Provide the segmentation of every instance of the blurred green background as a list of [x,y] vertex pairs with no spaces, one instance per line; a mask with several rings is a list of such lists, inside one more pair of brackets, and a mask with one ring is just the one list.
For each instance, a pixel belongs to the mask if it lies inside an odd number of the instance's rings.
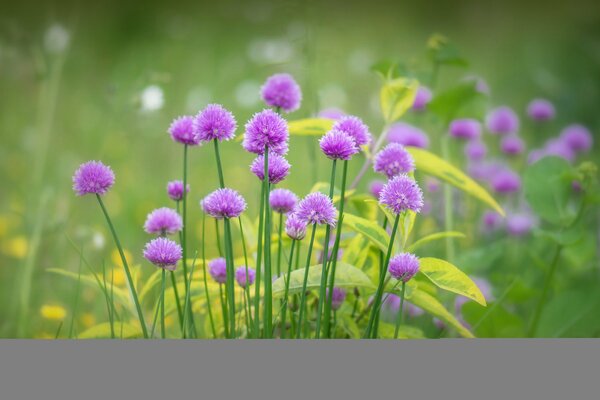
[[[73,282],[44,272],[48,267],[77,271],[80,259],[69,240],[75,242],[96,265],[111,264],[112,243],[93,198],[76,198],[71,189],[71,174],[83,160],[100,159],[113,167],[118,179],[106,202],[125,244],[137,264],[141,263],[141,250],[147,238],[141,227],[148,211],[168,203],[165,193],[166,181],[181,177],[181,147],[170,141],[166,130],[174,116],[195,113],[209,102],[220,102],[236,114],[239,135],[247,118],[262,108],[258,91],[265,78],[276,71],[293,73],[304,91],[303,107],[288,117],[292,119],[313,115],[322,108],[337,107],[363,118],[376,133],[382,126],[378,105],[379,78],[368,69],[379,59],[419,60],[431,33],[441,33],[451,38],[471,64],[465,69],[444,69],[441,83],[475,75],[484,78],[491,88],[491,104],[511,104],[522,116],[527,103],[536,96],[552,99],[559,113],[547,135],[555,135],[565,123],[582,122],[596,134],[600,131],[600,17],[598,1],[547,2],[537,1],[342,2],[310,1],[126,2],[112,0],[99,2],[1,2],[0,27],[0,337],[43,337],[54,334],[57,324],[40,309],[45,305],[70,306],[74,295]],[[304,195],[316,180],[327,180],[330,164],[321,156],[313,173],[307,167],[307,155],[318,150],[315,138],[292,138],[290,158],[293,172],[284,186]],[[252,159],[235,141],[222,146],[227,182],[247,196],[252,214],[256,214],[257,183],[247,170]],[[191,220],[199,222],[198,201],[217,186],[212,148],[193,148],[191,152]],[[81,324],[91,325],[104,309],[95,292],[82,292]],[[544,141],[547,136],[528,138],[531,147]]]

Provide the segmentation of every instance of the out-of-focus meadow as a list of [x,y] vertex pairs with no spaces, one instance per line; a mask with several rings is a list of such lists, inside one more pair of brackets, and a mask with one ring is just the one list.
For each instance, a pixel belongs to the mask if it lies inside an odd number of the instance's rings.
[[[72,313],[75,308],[74,330],[79,332],[106,319],[106,304],[97,289],[83,285],[77,297],[77,281],[47,272],[50,267],[84,272],[78,248],[98,271],[115,269],[115,285],[124,285],[125,279],[110,235],[93,198],[77,198],[72,191],[71,175],[80,163],[97,158],[113,167],[117,182],[105,200],[133,264],[154,271],[140,255],[147,237],[141,229],[148,211],[169,204],[165,193],[166,181],[181,178],[182,148],[173,144],[166,131],[174,116],[196,113],[209,102],[220,102],[235,114],[241,135],[244,122],[263,107],[259,91],[266,77],[277,72],[291,72],[303,89],[303,105],[289,119],[308,117],[333,106],[363,118],[375,134],[382,130],[379,103],[380,79],[370,67],[383,58],[418,63],[430,34],[439,32],[452,39],[469,63],[467,68],[444,68],[439,77],[440,87],[468,76],[482,77],[490,87],[490,105],[511,105],[522,119],[521,135],[532,150],[573,121],[587,126],[594,135],[595,148],[581,159],[598,160],[600,87],[600,14],[594,1],[560,2],[439,2],[227,1],[213,2],[139,2],[14,2],[2,5],[0,35],[0,337],[54,337],[62,320],[62,338],[70,331]],[[535,259],[547,258],[548,247],[529,236],[516,238],[499,235],[491,239],[479,233],[482,207],[470,215],[466,209],[456,211],[457,229],[468,236],[457,243],[457,258],[468,273],[491,280],[496,299],[505,293],[508,304],[533,303],[540,290],[529,278],[540,272]],[[570,293],[570,307],[559,301],[551,311],[561,323],[546,315],[540,336],[598,336],[600,323],[580,325],[580,319],[597,318],[598,297],[593,293],[598,284],[598,211],[588,214],[585,238],[563,252],[564,269],[558,269],[555,290]],[[289,159],[293,171],[284,186],[304,196],[316,181],[327,181],[330,164],[319,152],[316,137],[291,137]],[[218,185],[212,149],[208,146],[190,150],[190,241],[193,246],[199,238],[200,211],[197,202]],[[246,195],[253,217],[256,213],[259,185],[247,169],[253,158],[235,141],[221,147],[229,185]],[[527,102],[537,97],[549,98],[557,109],[557,118],[538,131],[525,117]],[[508,316],[505,331],[487,323],[479,336],[521,336],[525,329]],[[419,229],[433,231],[439,220],[424,216]],[[361,168],[359,162],[350,165],[350,178]],[[214,242],[207,241],[207,254],[215,256]],[[561,331],[568,316],[578,319]],[[364,179],[358,189],[365,191],[370,179]],[[524,279],[514,282],[515,273]],[[408,123],[418,117],[407,115]]]

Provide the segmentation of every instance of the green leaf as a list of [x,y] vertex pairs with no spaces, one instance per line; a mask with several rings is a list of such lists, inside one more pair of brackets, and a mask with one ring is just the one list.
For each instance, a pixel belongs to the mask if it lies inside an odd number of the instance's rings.
[[[365,273],[355,266],[338,261],[336,267],[335,286],[342,287],[361,287],[374,288],[374,286]],[[292,294],[301,292],[303,283],[305,268],[301,268],[292,272],[290,276],[289,293]],[[309,266],[309,271],[307,285],[307,289],[320,288],[322,265]],[[281,297],[285,290],[285,283],[284,276],[277,279],[273,284],[272,289],[273,297]]]
[[501,215],[506,216],[502,208],[485,189],[461,171],[441,158],[425,150],[412,147],[408,147],[407,149],[414,159],[416,165],[416,169],[428,174],[439,178],[485,203],[491,207]]
[[465,235],[463,233],[455,231],[445,231],[431,234],[421,238],[408,247],[407,250],[409,252],[414,252],[418,248],[432,241],[443,239],[448,237],[461,238],[465,238]]
[[414,291],[411,297],[410,302],[436,317],[448,325],[454,327],[462,337],[473,338],[473,334],[465,327],[447,310],[444,307],[436,298],[421,290],[418,289]]
[[569,224],[575,217],[575,211],[568,209],[568,204],[571,196],[572,190],[571,182],[575,172],[569,163],[564,159],[557,157],[544,157],[528,167],[525,172],[524,177],[524,193],[528,203],[533,210],[544,219],[554,224],[565,226]]
[[[404,325],[399,326],[398,339],[425,339],[426,337],[422,330],[416,327]],[[393,339],[395,331],[395,325],[383,322],[380,322],[378,330],[380,338],[385,339]]]
[[[319,181],[321,182],[316,182],[310,190],[309,193],[320,192],[328,196],[330,192],[330,183]],[[341,190],[334,186],[333,194],[334,193],[332,201],[337,204],[341,198]],[[355,191],[355,189],[350,189],[345,191],[345,198],[350,197]]]
[[595,337],[600,327],[600,321],[597,317],[599,306],[600,297],[590,286],[587,291],[582,288],[577,291],[570,291],[558,294],[556,297],[548,301],[542,314],[536,336],[541,337]]
[[288,128],[290,135],[311,136],[321,136],[331,129],[335,121],[331,119],[325,118],[308,118],[288,122]]
[[419,272],[423,273],[427,278],[437,286],[441,288],[466,297],[475,301],[483,306],[486,306],[486,300],[478,287],[468,276],[455,266],[444,260],[429,257],[419,259]]
[[371,195],[365,194],[356,194],[349,198],[350,201],[358,211],[358,215],[369,220],[377,220],[378,208],[377,202]]
[[411,107],[414,101],[418,87],[418,83],[415,79],[401,78],[398,78],[385,82],[380,93],[380,102],[383,116],[386,122],[389,123],[396,121]]
[[436,95],[427,106],[428,110],[439,117],[444,123],[448,123],[453,119],[461,117],[464,118],[474,118],[479,119],[483,117],[487,104],[488,98],[477,90],[477,82],[473,81],[459,83],[459,84]]
[[[78,335],[78,339],[92,339],[111,338],[111,330],[110,323],[102,323],[91,327]],[[121,323],[117,322],[114,327],[115,331],[115,335],[121,336],[122,331],[122,338],[126,339],[133,338],[141,338],[143,335],[139,324],[134,325],[129,323]]]
[[508,311],[505,307],[499,304],[490,303],[490,308],[491,312],[487,313],[488,310],[481,307],[472,302],[468,302],[463,305],[461,309],[461,313],[463,317],[471,326],[475,327],[474,332],[478,337],[491,338],[516,338],[525,336],[525,327],[522,319],[518,316]]
[[464,67],[468,66],[468,61],[461,56],[457,47],[444,36],[439,34],[434,34],[428,39],[427,48],[430,59],[437,64]]
[[390,238],[386,231],[375,222],[348,213],[344,213],[344,217],[343,224],[352,230],[365,236],[376,246],[380,249],[385,252],[388,246]]

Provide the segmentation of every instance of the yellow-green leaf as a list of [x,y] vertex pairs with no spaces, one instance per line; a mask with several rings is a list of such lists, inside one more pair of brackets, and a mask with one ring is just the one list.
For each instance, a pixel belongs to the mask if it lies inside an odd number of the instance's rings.
[[367,237],[370,241],[380,249],[385,252],[388,246],[390,238],[386,231],[375,222],[347,213],[344,214],[343,224],[354,231],[362,234]]
[[465,327],[447,310],[444,307],[438,300],[429,294],[421,290],[417,289],[413,293],[410,300],[411,303],[421,308],[432,315],[436,317],[448,325],[454,327],[460,335],[466,338],[472,338],[475,336]]
[[385,121],[389,123],[398,120],[412,105],[414,101],[418,87],[418,83],[415,79],[401,78],[397,78],[384,83],[380,93],[380,100],[382,112]]
[[443,289],[453,292],[471,299],[486,307],[486,302],[485,298],[480,290],[477,286],[468,276],[455,266],[448,262],[437,258],[421,258],[419,261],[419,271],[422,273],[437,286]]
[[[140,338],[143,336],[139,324],[121,323],[115,321],[114,330],[115,337],[127,339],[130,338]],[[111,338],[111,332],[110,323],[102,323],[91,327],[78,335],[78,339],[92,339]]]
[[317,136],[325,135],[324,134],[331,129],[335,121],[331,119],[325,118],[308,118],[288,122],[288,127],[290,135]]
[[501,207],[486,190],[465,174],[460,170],[436,155],[423,149],[411,147],[406,148],[413,157],[415,161],[416,169],[425,173],[439,178],[487,204],[503,216],[505,215],[504,211]]
[[411,252],[415,251],[419,247],[432,241],[443,239],[448,237],[461,238],[465,238],[465,235],[463,233],[455,231],[445,231],[443,232],[439,232],[428,235],[418,240],[408,247],[407,251]]
[[[90,287],[100,289],[102,292],[103,288],[103,284],[95,277],[91,275],[87,275],[81,274],[80,278],[80,282],[85,285]],[[120,303],[124,305],[130,304],[128,292],[120,287],[114,286],[112,289],[115,299]],[[50,268],[46,271],[53,273],[67,277],[68,277],[74,280],[79,280],[79,275],[75,273],[68,271],[56,268]],[[111,291],[110,284],[108,281],[106,290]]]
[[[426,337],[421,329],[412,326],[400,325],[398,333],[398,339],[425,339]],[[383,322],[380,322],[378,330],[380,339],[393,339],[395,331],[395,325]]]

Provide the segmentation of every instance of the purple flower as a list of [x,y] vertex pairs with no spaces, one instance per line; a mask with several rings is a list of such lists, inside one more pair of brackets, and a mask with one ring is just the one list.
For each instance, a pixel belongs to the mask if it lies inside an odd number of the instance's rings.
[[168,131],[174,141],[178,142],[182,144],[194,146],[200,144],[200,140],[196,136],[193,129],[194,121],[193,117],[189,116],[183,116],[175,119],[171,124]]
[[489,232],[497,230],[501,226],[502,222],[502,217],[497,212],[488,210],[483,214],[482,219],[483,227],[484,231]]
[[284,156],[288,150],[288,140],[289,136],[287,123],[280,115],[269,109],[264,110],[255,114],[252,118],[245,126],[245,133],[243,143],[243,147],[248,151],[259,155],[264,153],[266,146],[271,151]]
[[471,119],[457,119],[452,121],[449,127],[449,132],[452,137],[460,139],[471,140],[481,137],[481,124],[477,120]]
[[572,124],[563,129],[560,136],[564,144],[575,153],[584,152],[590,150],[593,144],[593,139],[592,135],[588,129],[584,126],[579,124]]
[[345,116],[346,115],[344,111],[340,109],[336,108],[329,108],[321,110],[318,114],[318,117],[323,118],[338,120]]
[[289,190],[281,188],[270,191],[269,202],[272,210],[279,213],[284,214],[291,212],[294,208],[298,200],[297,196]]
[[439,191],[440,187],[440,181],[435,178],[428,177],[426,180],[426,188],[428,192],[434,193]]
[[255,282],[256,271],[252,268],[244,266],[241,266],[236,269],[235,274],[235,278],[239,286],[245,289],[247,285],[251,285]]
[[353,138],[357,147],[370,144],[372,137],[368,127],[365,125],[361,119],[355,116],[345,116],[341,118],[333,125],[332,130],[337,130],[345,132]]
[[225,258],[220,258],[215,258],[208,262],[209,273],[213,279],[215,281],[223,285],[226,281],[227,270]]
[[347,133],[343,131],[332,129],[325,134],[319,141],[320,147],[324,154],[329,158],[333,160],[350,160],[353,155],[359,152],[359,148],[357,147],[354,139]]
[[371,182],[369,187],[369,191],[375,198],[379,199],[380,194],[382,190],[385,185],[385,182],[380,180],[375,180]]
[[166,207],[162,207],[153,211],[148,215],[144,225],[144,230],[148,233],[161,235],[172,234],[181,230],[183,226],[183,222],[181,216],[174,210]]
[[167,238],[160,237],[152,240],[146,244],[143,254],[144,257],[153,264],[161,268],[174,271],[177,263],[182,257],[182,249],[179,244]]
[[[167,187],[167,191],[168,195],[171,199],[175,201],[179,201],[183,199],[183,183],[184,182],[178,180],[174,181],[168,182]],[[186,193],[189,193],[190,189],[190,185],[188,183],[186,186]]]
[[534,149],[530,151],[530,152],[527,159],[529,164],[533,164],[534,163],[545,156],[546,152],[542,149]]
[[[395,294],[391,293],[383,293],[383,301],[381,307],[381,320],[388,323],[395,323],[398,313],[400,309],[400,304],[401,300],[399,296]],[[424,311],[420,308],[406,301],[405,300],[403,309],[404,313],[411,317],[417,317],[424,314]]]
[[515,112],[510,108],[506,106],[501,106],[491,111],[486,118],[486,126],[489,132],[493,134],[502,134],[517,133],[519,129],[519,119]]
[[229,140],[234,138],[237,125],[236,121],[232,113],[219,104],[209,104],[193,119],[193,130],[197,140],[207,142],[215,139],[219,141]]
[[507,168],[503,163],[491,160],[493,161],[485,161],[473,162],[469,163],[467,170],[469,174],[476,179],[484,181],[489,181],[497,174]]
[[323,193],[315,192],[307,195],[298,205],[295,212],[299,218],[304,220],[309,224],[327,224],[333,227],[336,225],[337,218],[336,215],[336,209],[331,199]]
[[307,221],[301,218],[295,213],[291,213],[287,215],[285,230],[288,236],[292,239],[297,240],[301,240],[305,237],[306,233]]
[[381,192],[379,200],[380,203],[385,205],[396,215],[401,213],[407,210],[411,210],[417,213],[420,212],[423,205],[423,194],[415,180],[406,175],[402,174],[391,179],[384,187]]
[[246,202],[242,196],[235,190],[228,188],[222,188],[216,190],[205,197],[201,202],[202,207],[207,214],[217,219],[228,218],[228,219],[238,217],[246,208]]
[[[331,309],[333,310],[337,310],[341,307],[344,302],[346,298],[346,291],[343,289],[338,287],[334,287],[333,289],[333,293],[331,299]],[[327,288],[326,291],[326,296],[329,301],[329,288]]]
[[261,89],[261,95],[263,99],[268,106],[280,108],[287,113],[297,110],[300,106],[302,95],[300,88],[291,75],[284,73],[279,74],[275,74],[268,78]]
[[426,133],[414,126],[407,123],[399,122],[392,125],[391,126],[388,132],[387,137],[388,142],[393,143],[398,143],[404,146],[411,146],[421,148],[429,148],[429,139]]
[[[269,152],[268,163],[268,170],[269,182],[272,184],[277,184],[286,178],[289,173],[290,165],[285,158],[273,152]],[[261,181],[264,179],[264,155],[258,155],[251,164],[250,169]]]
[[485,80],[483,78],[475,76],[468,76],[463,79],[463,80],[467,82],[475,82],[475,90],[479,93],[486,95],[490,95],[490,90],[489,86]]
[[408,151],[401,144],[395,143],[391,143],[387,145],[379,152],[375,155],[374,166],[374,171],[385,174],[389,179],[399,174],[412,172],[415,168],[414,160]]
[[502,152],[508,155],[515,155],[520,154],[525,150],[525,143],[519,136],[512,134],[504,136],[501,142],[501,148]]
[[521,180],[518,174],[507,168],[506,168],[496,173],[492,178],[490,182],[491,186],[495,192],[505,194],[517,192],[521,189]]
[[426,107],[427,104],[431,101],[432,97],[432,93],[429,88],[423,86],[419,86],[412,107],[413,111],[423,111]]
[[512,236],[522,236],[527,234],[533,229],[535,222],[534,218],[530,214],[526,213],[518,213],[507,216],[506,226],[507,232]]
[[73,183],[73,189],[79,197],[88,194],[104,195],[112,186],[115,180],[115,176],[111,168],[98,161],[88,161],[88,162],[81,164],[74,174],[72,179]]
[[389,263],[388,271],[392,277],[405,283],[409,281],[419,270],[419,261],[417,257],[413,254],[409,253],[400,253],[392,258]]
[[554,156],[560,157],[570,162],[574,161],[576,157],[575,151],[570,147],[562,137],[551,139],[545,143],[543,151],[543,155]]
[[466,143],[464,149],[464,153],[470,160],[475,161],[480,161],[486,157],[487,151],[487,147],[482,141],[478,140],[471,140]]
[[555,109],[552,103],[545,99],[534,99],[528,104],[527,109],[527,113],[530,118],[536,121],[545,121],[553,119],[555,115]]

